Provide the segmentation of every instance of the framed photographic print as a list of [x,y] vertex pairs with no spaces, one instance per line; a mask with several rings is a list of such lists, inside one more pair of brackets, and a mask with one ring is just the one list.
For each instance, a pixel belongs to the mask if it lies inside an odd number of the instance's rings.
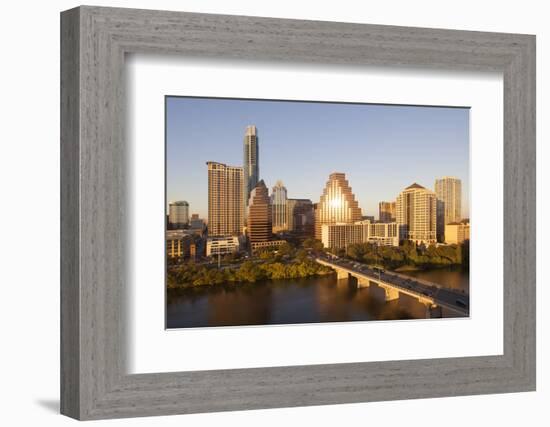
[[61,391],[62,413],[78,419],[92,419],[190,413],[535,390],[535,36],[94,7],[84,6],[61,13],[62,218]]

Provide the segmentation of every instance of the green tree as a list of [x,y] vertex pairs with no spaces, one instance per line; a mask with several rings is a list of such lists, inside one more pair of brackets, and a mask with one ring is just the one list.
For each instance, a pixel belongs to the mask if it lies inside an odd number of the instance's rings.
[[293,255],[294,251],[294,247],[288,242],[285,242],[279,246],[277,251],[279,255],[283,257],[285,256],[289,256]]

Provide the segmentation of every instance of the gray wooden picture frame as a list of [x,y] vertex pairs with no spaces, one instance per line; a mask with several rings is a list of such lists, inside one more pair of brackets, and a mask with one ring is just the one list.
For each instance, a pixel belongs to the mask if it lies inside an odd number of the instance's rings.
[[[221,411],[526,391],[535,390],[535,37],[531,35],[493,33],[173,12],[81,6],[61,13],[61,413],[80,420]],[[196,57],[236,58],[350,65],[384,65],[459,70],[490,70],[504,73],[504,260],[503,355],[491,356],[203,371],[127,375],[126,370],[125,284],[127,278],[125,212],[126,173],[124,60],[127,53],[173,54]]]

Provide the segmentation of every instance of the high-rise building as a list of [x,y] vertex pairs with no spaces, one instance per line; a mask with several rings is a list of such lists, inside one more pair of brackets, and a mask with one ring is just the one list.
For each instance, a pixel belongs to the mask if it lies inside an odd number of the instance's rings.
[[251,192],[249,201],[248,214],[247,231],[250,243],[262,242],[270,240],[272,236],[272,216],[270,199],[268,194],[268,190],[263,180],[260,180],[256,186]]
[[288,230],[288,219],[287,196],[287,190],[281,181],[277,181],[276,185],[272,189],[272,193],[270,197],[271,202],[272,216],[272,222],[273,232],[275,233]]
[[416,183],[414,183],[401,192],[397,198],[396,203],[396,220],[398,224],[404,226],[406,238],[415,242],[429,244],[436,242],[436,197],[435,193]]
[[208,232],[209,236],[223,236],[238,235],[242,233],[244,222],[243,181],[243,168],[210,161],[207,162],[208,170]]
[[315,211],[315,238],[321,241],[322,235],[322,225],[326,224],[345,223],[353,223],[361,220],[362,216],[361,211],[349,185],[344,173],[335,172],[330,175]]
[[435,191],[437,199],[437,217],[438,239],[440,241],[446,240],[444,235],[445,225],[461,221],[461,212],[462,188],[460,179],[452,177],[445,177],[435,180]]
[[180,228],[187,225],[189,222],[189,203],[186,201],[176,201],[169,204],[169,227],[173,229],[176,228]]
[[248,206],[251,191],[254,189],[259,179],[259,156],[258,133],[255,125],[251,125],[246,128],[243,146],[243,162],[244,180],[243,184],[244,200],[245,206]]
[[396,203],[392,202],[380,201],[379,204],[379,221],[384,223],[395,222],[396,218]]
[[312,201],[308,199],[287,199],[287,208],[288,230],[292,232],[306,237],[314,235],[314,226],[315,222],[314,217],[314,207]]

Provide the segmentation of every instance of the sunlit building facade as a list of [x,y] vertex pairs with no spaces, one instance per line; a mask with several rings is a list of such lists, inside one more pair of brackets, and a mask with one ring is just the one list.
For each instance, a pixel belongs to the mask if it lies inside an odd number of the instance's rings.
[[435,191],[437,199],[437,217],[438,239],[440,241],[446,241],[445,232],[447,224],[459,222],[461,221],[462,184],[460,179],[452,177],[445,177],[435,180]]
[[239,240],[237,236],[229,236],[225,237],[210,237],[207,239],[206,250],[206,256],[224,255],[231,253],[238,252],[240,248],[240,244]]
[[243,181],[243,168],[215,162],[207,162],[208,170],[208,232],[209,236],[225,236],[238,235],[242,233],[244,222]]
[[321,240],[325,248],[333,249],[346,249],[350,244],[361,243],[370,243],[382,246],[399,246],[400,239],[403,237],[401,232],[402,228],[396,223],[373,223],[369,221],[362,221],[354,223],[348,223],[326,224],[322,224]]
[[272,222],[273,232],[276,233],[283,231],[289,230],[288,221],[287,192],[286,188],[281,181],[277,181],[276,185],[272,188],[272,192],[270,198],[271,202],[272,216]]
[[429,244],[436,242],[436,221],[437,217],[436,212],[436,194],[420,185],[416,183],[414,183],[401,192],[397,198],[396,203],[396,222],[403,226],[406,238],[418,244],[422,243]]
[[183,230],[166,230],[166,253],[168,258],[181,258],[186,257],[190,255],[190,246],[193,241],[192,237]]
[[450,244],[460,244],[465,241],[470,239],[470,227],[469,223],[458,223],[445,224],[445,243]]
[[317,240],[322,240],[322,226],[326,224],[347,223],[354,223],[361,220],[362,216],[361,210],[354,196],[344,173],[335,172],[330,175],[315,211],[315,236]]

